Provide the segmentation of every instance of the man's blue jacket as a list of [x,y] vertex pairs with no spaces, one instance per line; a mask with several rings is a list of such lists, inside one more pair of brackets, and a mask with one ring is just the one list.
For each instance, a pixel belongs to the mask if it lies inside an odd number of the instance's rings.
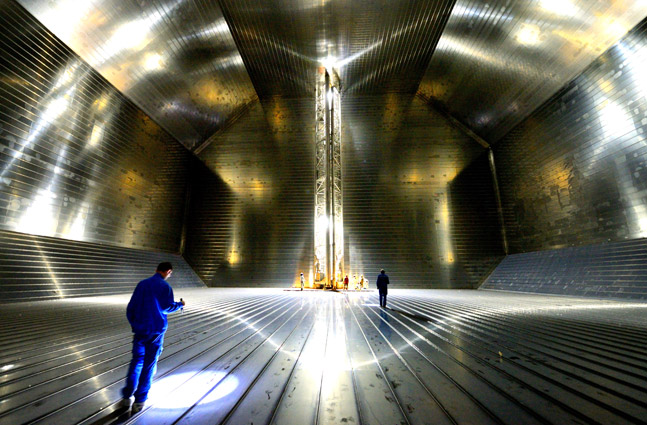
[[164,280],[160,274],[156,273],[151,277],[140,281],[134,291],[127,308],[127,317],[135,334],[147,335],[165,332],[168,326],[167,314],[176,311],[182,307],[182,303],[174,301],[173,291],[170,285]]

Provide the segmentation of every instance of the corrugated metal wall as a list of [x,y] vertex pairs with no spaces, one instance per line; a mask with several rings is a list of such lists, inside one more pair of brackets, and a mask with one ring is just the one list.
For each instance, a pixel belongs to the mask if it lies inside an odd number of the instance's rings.
[[647,239],[636,239],[619,242],[589,245],[554,250],[538,251],[507,256],[489,277],[483,287],[487,289],[505,290],[603,298],[647,299]]
[[[622,40],[593,63],[590,67],[502,140],[495,148],[511,254],[516,253],[644,238],[647,234],[647,145],[644,131],[647,127],[647,90],[644,80],[647,70],[647,24],[645,20]],[[529,272],[541,276],[551,272],[548,262],[543,265],[527,263],[520,272]],[[605,249],[594,251],[598,262],[608,261]],[[616,269],[619,277],[625,272],[627,262],[618,261]],[[629,263],[635,261],[634,253],[625,257]],[[615,254],[614,260],[623,260]]]
[[211,175],[198,167],[191,191],[185,257],[209,286],[291,286],[302,270],[307,277],[310,272],[313,252],[314,212],[314,101],[310,99],[292,99],[273,98],[253,106],[232,126],[213,137],[210,145],[199,156],[216,175]]
[[[438,288],[470,288],[475,280],[465,279],[471,260],[462,256],[464,246],[456,245],[456,241],[472,239],[473,229],[453,226],[454,214],[450,200],[449,185],[471,161],[484,152],[484,148],[451,125],[444,116],[435,111],[420,98],[409,95],[388,94],[383,96],[365,96],[342,99],[343,136],[344,230],[347,239],[346,260],[350,275],[363,275],[369,278],[373,287],[380,268],[385,269],[395,287]],[[466,184],[454,185],[454,191],[464,191],[463,200],[482,188]],[[485,174],[474,178],[490,181],[490,175],[481,170]],[[458,216],[465,212],[459,206]]]
[[[384,96],[361,96],[342,100],[344,220],[347,271],[350,277],[364,275],[373,281],[381,266],[387,270],[398,287],[472,287],[481,281],[502,253],[497,217],[488,166],[480,160],[460,177],[450,193],[450,184],[470,162],[484,152],[484,148],[455,128],[421,99],[410,95],[389,94]],[[196,177],[192,186],[185,257],[207,284],[215,286],[291,286],[301,270],[312,280],[314,171],[313,101],[309,99],[289,100],[275,98],[256,105],[233,126],[215,137],[211,145],[199,155],[217,176],[195,165]],[[463,226],[467,222],[482,224],[479,228]],[[470,217],[475,210],[481,214],[478,218]],[[485,254],[491,248],[497,252]]]
[[[145,115],[13,1],[5,1],[0,4],[0,177],[0,230],[116,246],[171,252],[179,252],[184,210],[187,166],[191,154]],[[27,289],[32,282],[27,274],[21,276],[17,268],[9,281],[4,271],[0,272],[0,284],[23,282]],[[64,258],[70,245],[62,242],[49,247]],[[37,248],[20,255],[34,257],[33,262],[44,268]],[[97,275],[89,272],[87,284],[91,286]],[[3,253],[13,245],[3,238]],[[131,255],[133,263],[125,262],[124,268],[139,262]],[[83,295],[80,285],[74,295]],[[43,276],[50,275],[50,271],[41,270]],[[106,271],[101,266],[95,272]],[[105,281],[96,284],[104,288]]]
[[169,261],[173,264],[174,272],[169,282],[174,288],[201,286],[200,279],[180,255],[132,249],[12,232],[0,230],[0,298],[3,302],[65,298],[85,296],[107,295],[132,291],[138,281],[151,276],[160,262]]

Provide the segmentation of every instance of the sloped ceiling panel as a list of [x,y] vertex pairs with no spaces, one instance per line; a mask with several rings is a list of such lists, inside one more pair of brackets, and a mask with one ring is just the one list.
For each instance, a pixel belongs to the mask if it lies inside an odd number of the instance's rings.
[[384,0],[334,0],[330,1],[296,0],[266,1],[260,0],[224,0],[220,3],[258,94],[262,98],[279,95],[286,97],[314,96],[314,79],[316,68],[326,63],[338,68],[344,94],[399,92],[414,93],[418,86],[451,11],[454,0],[430,1]]
[[419,93],[442,103],[449,112],[489,142],[494,143],[549,98],[560,88],[575,77],[647,15],[647,1],[600,1],[578,0],[500,1],[458,0],[455,6],[421,84]]
[[208,138],[241,109],[256,99],[256,94],[222,13],[216,2],[205,0],[150,0],[19,0],[21,4],[59,38],[111,83],[188,148],[192,149]]

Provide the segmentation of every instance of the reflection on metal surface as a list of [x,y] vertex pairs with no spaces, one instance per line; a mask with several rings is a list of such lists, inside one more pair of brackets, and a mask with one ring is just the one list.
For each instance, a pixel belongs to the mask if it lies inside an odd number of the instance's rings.
[[[54,85],[52,89],[42,100],[43,108],[42,115],[36,120],[34,128],[30,131],[29,135],[12,154],[12,158],[8,162],[2,169],[0,173],[0,178],[5,177],[15,165],[16,161],[22,158],[26,149],[32,149],[34,142],[38,140],[56,121],[68,108],[70,99],[76,90],[75,77],[74,73],[79,67],[79,63],[75,62],[68,66]],[[54,169],[60,173],[58,162]],[[59,160],[64,158],[65,147]],[[80,75],[76,78],[83,79],[84,75]],[[15,67],[18,64],[11,64]]]
[[[128,422],[144,423],[247,424],[461,424],[538,425],[546,423],[640,423],[644,414],[642,376],[636,366],[637,350],[644,342],[647,304],[631,303],[480,291],[477,298],[469,291],[392,290],[390,309],[379,309],[376,294],[340,294],[320,291],[298,292],[212,288],[181,290],[181,294],[189,301],[185,313],[171,316],[164,349],[146,409]],[[5,340],[0,369],[3,373],[2,421],[8,423],[113,423],[124,371],[130,358],[132,333],[122,311],[128,296],[105,296],[26,305],[4,305],[0,312],[0,321],[12,330]],[[610,365],[600,359],[614,358]]]
[[[201,390],[205,383],[211,381],[216,383],[222,380],[226,374],[224,371],[216,371],[199,375],[199,370],[187,372],[174,373],[156,381],[152,387],[147,402],[148,405],[157,405],[162,410],[185,410],[191,407],[203,394]],[[196,374],[200,378],[189,382]]]
[[502,192],[502,197],[511,252],[522,252],[641,238],[647,236],[647,203],[645,199],[647,176],[645,169],[646,154],[644,149],[647,124],[647,102],[642,94],[643,65],[639,65],[647,52],[647,25],[645,20],[614,47],[610,49],[557,95],[516,128],[495,147]]
[[264,99],[273,96],[314,96],[315,71],[321,64],[338,67],[343,93],[382,93],[388,91],[415,92],[449,15],[454,0],[409,2],[401,0],[357,1],[336,0],[323,2],[314,0],[292,0],[279,2],[226,0],[220,3],[234,38],[259,96]]
[[592,2],[585,0],[556,1],[552,0],[511,2],[503,0],[484,2],[477,0],[457,0],[419,89],[420,93],[443,103],[450,113],[492,144],[498,140],[586,67],[602,53],[615,43],[647,14],[647,5],[644,1]]
[[134,102],[189,149],[194,148],[226,123],[237,111],[257,98],[218,4],[202,0],[189,2],[182,0],[159,0],[151,2],[102,0],[88,0],[80,3],[75,0],[18,0],[22,5],[59,38],[127,97]]
[[[438,201],[440,205],[440,210],[438,232],[441,250],[441,260],[447,263],[454,263],[454,256],[449,229],[450,225],[449,206],[446,198],[446,194],[443,194],[443,196],[439,197]],[[443,279],[446,281],[450,279]]]
[[211,408],[215,409],[214,403],[232,393],[238,386],[238,380],[235,375],[225,370],[215,370],[207,369],[171,374],[166,376],[154,384],[151,388],[150,396],[146,404],[148,409],[153,409],[145,415],[152,421],[162,423],[175,416],[180,416],[185,412],[190,409],[198,402],[202,404],[211,404]]
[[540,43],[540,29],[537,25],[529,24],[522,24],[520,28],[514,36],[519,43],[529,45],[534,45]]
[[49,262],[45,253],[39,244],[36,237],[32,236],[32,242],[38,253],[41,261],[47,271],[50,280],[53,284],[57,297],[61,298],[65,298],[67,296],[63,290],[63,285],[59,281],[55,270],[50,262]]
[[9,0],[1,5],[0,72],[0,229],[114,245],[172,251],[178,251],[187,165],[190,154],[112,87],[15,3]]

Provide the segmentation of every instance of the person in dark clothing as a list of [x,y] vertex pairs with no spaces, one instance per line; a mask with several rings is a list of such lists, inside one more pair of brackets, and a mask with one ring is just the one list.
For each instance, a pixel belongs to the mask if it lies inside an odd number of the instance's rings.
[[139,282],[134,291],[127,307],[127,317],[134,334],[132,352],[133,356],[129,368],[126,380],[126,385],[122,390],[122,406],[130,407],[130,399],[134,394],[135,402],[132,406],[132,414],[137,413],[143,409],[156,369],[158,359],[162,351],[164,334],[168,327],[167,314],[181,309],[186,304],[182,299],[178,302],[174,301],[173,289],[166,281],[171,275],[173,270],[170,262],[163,262],[158,265],[156,272],[153,276]]
[[378,276],[376,285],[379,291],[380,305],[381,307],[386,308],[386,301],[388,289],[389,279],[383,268]]

